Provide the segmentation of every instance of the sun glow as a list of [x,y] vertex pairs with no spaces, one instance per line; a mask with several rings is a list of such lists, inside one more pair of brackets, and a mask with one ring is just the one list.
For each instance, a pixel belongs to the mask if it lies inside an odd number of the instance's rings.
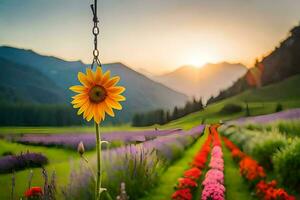
[[202,58],[198,57],[194,56],[196,57],[191,57],[187,62],[188,65],[191,65],[195,67],[200,68],[206,63],[206,61],[201,59]]
[[218,60],[216,55],[214,54],[210,54],[209,52],[203,53],[196,53],[194,52],[188,55],[186,60],[187,64],[192,65],[198,68],[199,68],[203,67],[206,63],[210,63],[217,62]]

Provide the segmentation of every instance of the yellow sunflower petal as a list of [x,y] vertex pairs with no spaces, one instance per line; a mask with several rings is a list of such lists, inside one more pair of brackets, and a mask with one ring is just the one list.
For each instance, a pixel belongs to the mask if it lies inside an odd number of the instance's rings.
[[90,103],[89,102],[88,100],[86,103],[81,106],[77,113],[79,115],[86,111],[86,110],[88,107]]
[[101,111],[100,114],[103,122],[105,119],[105,112],[102,108],[100,111]]
[[102,77],[103,76],[101,67],[98,66],[94,75],[95,79],[95,82],[96,84],[100,84]]
[[104,120],[105,116],[104,117],[105,113],[103,109],[103,105],[102,107],[103,101],[102,103],[97,105],[97,111],[99,115],[100,121],[103,120]]
[[112,110],[111,106],[109,106],[104,100],[103,105],[104,103],[103,107],[106,113],[112,117],[116,116],[115,115],[113,109]]
[[116,94],[120,94],[125,91],[125,88],[121,86],[114,86],[116,87],[111,87],[106,90],[110,93]]
[[87,117],[92,111],[92,105],[93,104],[89,103],[88,108],[84,111],[83,116],[84,118],[88,118]]
[[88,93],[84,92],[85,93],[81,93],[74,96],[71,98],[74,100],[79,99],[77,100],[82,100],[88,98],[89,98]]
[[80,72],[78,74],[78,79],[84,86],[89,87],[92,85],[92,82],[90,82],[86,75],[84,73]]
[[108,106],[118,110],[121,110],[122,108],[121,104],[113,100],[108,97],[108,98],[105,99],[105,102]]
[[109,70],[105,72],[101,80],[101,85],[105,85],[109,80],[110,78],[110,71]]
[[95,105],[94,112],[94,120],[98,125],[100,123],[101,119],[101,117],[98,109],[98,105]]
[[76,99],[85,97],[88,96],[84,93],[79,93],[81,94],[78,94],[72,97],[72,99]]
[[92,84],[94,81],[94,75],[91,69],[92,68],[87,68],[86,71],[87,76],[86,74],[86,76],[89,82],[90,81]]
[[125,101],[126,99],[127,98],[121,95],[119,95],[109,94],[109,97],[114,100],[117,101]]
[[77,93],[81,93],[85,91],[87,88],[83,86],[79,85],[75,85],[77,86],[73,86],[69,88],[71,90]]
[[91,106],[89,114],[87,115],[86,120],[89,121],[94,117],[94,112],[95,106],[96,105],[92,104],[91,103],[90,108]]
[[74,104],[75,104],[86,101],[89,97],[85,95],[82,96],[74,98],[73,102],[72,100],[71,103]]
[[115,85],[119,82],[120,78],[119,76],[114,76],[116,77],[111,78],[108,82],[103,85],[106,89],[107,88],[111,87]]
[[73,108],[79,108],[83,106],[88,100],[87,98],[86,100],[78,103],[75,103],[73,106]]

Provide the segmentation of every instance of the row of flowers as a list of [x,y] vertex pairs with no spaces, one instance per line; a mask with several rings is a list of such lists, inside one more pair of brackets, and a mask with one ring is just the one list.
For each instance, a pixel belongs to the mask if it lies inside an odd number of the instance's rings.
[[212,136],[209,133],[208,137],[198,153],[195,156],[192,163],[191,164],[191,168],[185,171],[182,178],[179,178],[177,183],[176,190],[172,195],[172,199],[177,200],[191,200],[193,197],[192,193],[193,193],[198,186],[197,182],[199,182],[200,177],[202,173],[202,170],[205,168],[209,153],[211,149]]
[[238,162],[239,162],[239,166],[241,175],[247,180],[252,188],[255,188],[255,192],[257,196],[258,197],[263,200],[293,200],[297,199],[293,196],[288,194],[285,190],[281,188],[277,188],[277,183],[275,180],[269,181],[271,182],[266,182],[266,174],[263,167],[258,164],[260,163],[257,162],[249,156],[244,153],[233,143],[228,139],[225,137],[223,137],[226,146],[231,152],[232,157]]
[[201,200],[224,200],[225,198],[224,176],[224,165],[223,154],[221,146],[221,143],[218,135],[217,128],[219,126],[212,126],[211,129],[211,133],[213,136],[213,148],[211,154],[211,159],[209,165],[210,168],[206,174],[204,181],[202,182],[203,188]]

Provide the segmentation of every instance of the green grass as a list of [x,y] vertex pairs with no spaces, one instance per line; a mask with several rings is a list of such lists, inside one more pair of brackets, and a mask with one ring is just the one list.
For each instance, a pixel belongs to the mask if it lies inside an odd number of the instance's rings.
[[[51,148],[25,145],[15,143],[11,143],[1,140],[0,141],[0,155],[5,151],[10,151],[16,154],[22,152],[26,152],[28,148],[32,152],[39,152],[45,154],[49,160],[49,164],[45,166],[49,174],[54,170],[55,170],[57,176],[58,190],[60,194],[60,188],[68,183],[71,167],[71,159],[75,167],[79,161],[78,153],[74,151],[55,148]],[[22,195],[26,189],[28,181],[27,182],[30,169],[20,171],[16,172],[16,192],[17,196]],[[10,195],[11,185],[11,174],[0,174],[0,199],[9,199]],[[43,186],[43,179],[41,175],[41,168],[33,168],[34,175],[33,180],[33,186]],[[87,153],[88,158],[94,154],[94,151]]]
[[232,159],[230,151],[224,146],[224,143],[222,143],[222,147],[224,158],[224,175],[225,183],[226,195],[226,199],[233,200],[237,199],[248,200],[252,200],[256,199],[256,198],[252,196],[246,182],[243,179],[239,172],[238,164]]
[[171,196],[174,191],[174,186],[176,185],[178,178],[182,177],[183,174],[185,170],[189,168],[189,164],[193,159],[196,154],[199,150],[205,141],[207,137],[208,133],[206,128],[205,134],[199,139],[197,141],[193,146],[186,150],[182,158],[177,161],[164,172],[160,179],[160,181],[156,187],[152,190],[148,192],[150,193],[145,197],[141,199],[143,200],[164,199],[170,199]]
[[[93,133],[96,129],[92,126],[70,126],[68,127],[0,127],[0,135],[7,134],[49,134],[74,133]],[[135,130],[140,130],[149,129],[149,127],[133,127],[128,124],[124,125],[116,126],[102,126],[100,130],[103,132],[106,132],[130,130],[134,131]]]

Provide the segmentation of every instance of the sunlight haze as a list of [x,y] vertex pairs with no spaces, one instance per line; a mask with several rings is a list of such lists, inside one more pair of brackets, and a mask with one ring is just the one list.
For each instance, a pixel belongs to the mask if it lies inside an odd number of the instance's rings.
[[[135,69],[144,69],[154,74],[170,71],[183,65],[192,65],[199,67],[208,62],[213,63],[225,61],[242,63],[249,67],[253,66],[255,58],[265,55],[276,47],[281,40],[285,38],[291,28],[299,23],[300,15],[300,1],[296,0],[283,1],[279,0],[258,0],[244,1],[232,0],[220,1],[214,0],[210,1],[150,0],[117,0],[111,1],[103,0],[99,2],[100,35],[99,42],[101,63],[116,62],[123,62]],[[0,26],[5,28],[0,31],[0,44],[35,50],[40,53],[51,55],[70,60],[83,60],[86,64],[91,62],[93,43],[91,30],[92,26],[92,16],[89,5],[92,1],[75,0],[71,1],[64,1],[54,0],[50,1],[30,0],[25,1],[9,0],[1,0],[0,5]],[[26,24],[30,21],[30,29]]]

